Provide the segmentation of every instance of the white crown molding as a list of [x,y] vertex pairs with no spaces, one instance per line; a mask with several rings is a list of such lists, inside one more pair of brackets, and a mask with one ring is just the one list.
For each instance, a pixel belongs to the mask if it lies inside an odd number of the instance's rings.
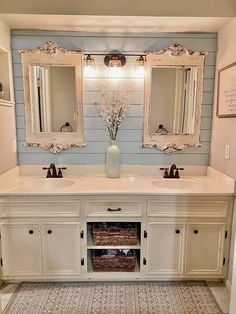
[[86,15],[69,15],[19,14],[0,14],[0,19],[12,29],[44,30],[65,31],[94,32],[98,33],[102,32],[107,33],[117,32],[128,33],[140,33],[187,32],[217,32],[226,24],[234,18],[230,17],[197,17],[157,16],[118,16]]

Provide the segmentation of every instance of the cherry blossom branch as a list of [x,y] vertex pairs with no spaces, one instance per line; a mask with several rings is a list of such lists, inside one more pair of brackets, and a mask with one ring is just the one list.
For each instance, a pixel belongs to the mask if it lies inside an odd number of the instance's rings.
[[101,96],[101,104],[97,104],[99,114],[102,118],[105,125],[107,129],[111,140],[116,140],[118,131],[120,126],[126,115],[128,108],[129,103],[133,92],[133,88],[129,83],[125,88],[125,89],[122,93],[115,91],[109,92],[108,88],[104,85],[102,89]]

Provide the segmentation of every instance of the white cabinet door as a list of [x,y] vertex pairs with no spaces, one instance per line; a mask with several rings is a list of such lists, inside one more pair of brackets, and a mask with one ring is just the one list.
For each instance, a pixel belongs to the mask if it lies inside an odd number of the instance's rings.
[[3,266],[3,270],[4,276],[36,276],[42,274],[41,255],[41,247],[40,226],[37,224],[5,224],[1,226],[2,234],[2,246]]
[[79,252],[80,250],[80,242],[79,223],[51,223],[53,224],[42,225],[42,236],[43,258],[43,271],[44,275],[69,275],[78,274],[80,270],[79,262],[80,260]]
[[220,275],[222,271],[223,259],[223,250],[225,227],[225,223],[188,223],[187,240],[187,247],[186,274],[205,274],[212,275],[210,274]]
[[149,222],[147,232],[148,230],[147,241],[147,274],[161,274],[165,275],[172,274],[183,274],[183,248],[185,228],[184,224],[168,223],[161,223]]

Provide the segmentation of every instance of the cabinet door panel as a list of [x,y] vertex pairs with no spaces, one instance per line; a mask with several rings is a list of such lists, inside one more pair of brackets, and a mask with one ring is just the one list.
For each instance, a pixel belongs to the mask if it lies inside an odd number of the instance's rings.
[[45,275],[66,275],[75,274],[79,273],[79,251],[80,247],[79,243],[80,239],[79,234],[79,224],[62,223],[60,224],[52,224],[44,225],[42,232],[43,256],[43,271]]
[[223,256],[223,245],[224,239],[225,223],[197,223],[195,224],[188,224],[187,247],[187,253],[186,274],[220,274],[222,270]]
[[42,275],[41,256],[41,247],[40,230],[40,226],[35,224],[26,225],[20,224],[3,224],[2,227],[2,243],[3,265],[3,271],[5,276],[17,276],[38,275]]
[[147,254],[147,272],[150,274],[179,274],[183,273],[183,243],[185,228],[183,224],[169,223],[153,223],[148,223]]

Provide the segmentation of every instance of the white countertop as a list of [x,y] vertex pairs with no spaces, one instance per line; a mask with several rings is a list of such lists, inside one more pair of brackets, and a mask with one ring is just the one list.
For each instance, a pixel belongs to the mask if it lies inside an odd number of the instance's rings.
[[93,175],[67,175],[63,178],[46,178],[42,175],[22,175],[22,171],[17,167],[0,176],[0,196],[33,195],[95,195],[97,194],[102,195],[106,194],[119,195],[204,195],[233,195],[235,192],[235,181],[212,168],[208,167],[206,175],[183,176],[179,179],[163,179],[161,176],[141,175],[124,174],[119,178],[114,179],[108,178],[101,174]]

